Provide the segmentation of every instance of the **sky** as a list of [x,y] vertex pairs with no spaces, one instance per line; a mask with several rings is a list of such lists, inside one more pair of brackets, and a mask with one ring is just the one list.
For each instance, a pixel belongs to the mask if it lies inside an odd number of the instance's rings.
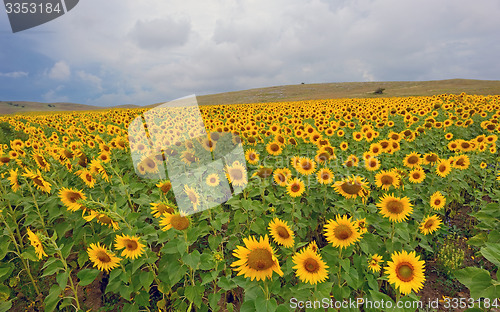
[[458,78],[500,80],[500,18],[500,0],[422,0],[418,1],[402,0],[218,0],[214,1],[174,0],[81,0],[75,8],[58,18],[37,27],[12,34],[6,11],[0,7],[0,101],[69,102],[102,106],[129,104],[144,105],[168,101],[193,94],[199,95],[291,84],[366,81],[419,81]]

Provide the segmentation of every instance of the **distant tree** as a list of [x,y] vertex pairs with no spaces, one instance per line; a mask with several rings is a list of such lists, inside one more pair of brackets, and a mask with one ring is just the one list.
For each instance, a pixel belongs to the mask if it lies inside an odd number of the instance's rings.
[[386,89],[384,88],[377,88],[374,92],[374,94],[383,94],[383,91]]

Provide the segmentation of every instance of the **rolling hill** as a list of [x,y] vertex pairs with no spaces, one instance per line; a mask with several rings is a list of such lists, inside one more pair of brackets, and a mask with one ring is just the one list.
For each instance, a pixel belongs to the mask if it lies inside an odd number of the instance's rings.
[[[448,79],[450,80],[420,81],[398,81],[376,82],[353,82],[304,84],[268,87],[206,95],[197,96],[198,104],[203,105],[232,104],[266,102],[275,102],[320,99],[348,98],[385,97],[404,96],[428,96],[446,93],[458,94],[464,92],[469,94],[488,95],[500,95],[500,80]],[[31,112],[98,110],[114,108],[137,108],[141,106],[128,104],[111,107],[102,107],[71,103],[46,103],[19,101],[0,101],[0,114],[7,114]],[[385,89],[382,94],[373,94],[379,88]],[[154,107],[162,103],[147,105],[146,108]]]

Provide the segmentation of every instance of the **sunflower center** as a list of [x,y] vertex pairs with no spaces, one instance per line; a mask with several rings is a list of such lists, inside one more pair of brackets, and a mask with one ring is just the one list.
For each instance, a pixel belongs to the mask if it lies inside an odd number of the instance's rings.
[[421,176],[419,172],[414,172],[412,175],[413,179],[418,180]]
[[310,273],[314,273],[318,272],[319,268],[318,262],[316,260],[309,258],[305,260],[303,265],[305,270],[309,272]]
[[103,263],[107,263],[111,262],[111,259],[108,254],[104,251],[98,251],[96,257],[97,255],[98,260]]
[[279,149],[279,145],[274,143],[272,144],[271,144],[270,148],[273,152],[277,152]]
[[408,282],[412,280],[414,276],[413,275],[413,268],[411,264],[406,262],[399,264],[397,268],[396,267],[396,271],[398,278],[404,282]]
[[44,185],[43,180],[39,177],[35,177],[33,180],[34,183],[39,186],[43,187]]
[[403,204],[399,201],[396,200],[392,200],[387,203],[387,210],[393,214],[400,214],[402,211],[403,213],[404,208]]
[[248,157],[249,157],[250,160],[254,161],[256,159],[256,155],[254,153],[250,153]]
[[73,192],[68,194],[68,198],[71,203],[75,203],[79,200],[82,199],[81,195],[78,193],[73,193]]
[[407,161],[410,164],[417,164],[419,160],[419,157],[414,155],[413,155],[409,157]]
[[281,173],[280,172],[277,176],[277,178],[280,182],[284,182],[286,181],[286,177]]
[[241,170],[237,169],[230,169],[230,176],[235,180],[241,180],[243,178],[243,174],[242,174]]
[[300,189],[300,185],[296,183],[294,183],[293,185],[292,183],[291,190],[293,192],[298,192]]
[[189,221],[186,217],[178,215],[173,215],[170,221],[170,222],[172,226],[173,227],[178,230],[182,230],[186,229],[189,225]]
[[282,226],[278,226],[276,229],[277,234],[282,238],[286,239],[290,237],[290,235],[287,229],[286,228]]
[[440,172],[446,172],[447,168],[447,166],[443,164],[439,166],[438,169]]
[[261,271],[266,270],[270,268],[274,265],[274,261],[273,261],[271,252],[270,252],[266,249],[255,249],[248,254],[248,258],[247,262],[249,267],[254,270]]
[[161,203],[157,206],[157,208],[158,212],[162,214],[166,212],[171,213],[173,213],[174,212],[172,208],[165,205]]
[[312,165],[310,162],[305,162],[301,164],[301,166],[304,170],[308,170],[311,169]]
[[127,240],[125,244],[126,249],[130,251],[133,251],[137,249],[138,247],[138,245],[136,241],[132,240]]
[[435,205],[437,206],[441,204],[441,200],[439,199],[435,199],[434,202]]
[[433,227],[434,225],[434,220],[431,219],[425,222],[427,223],[424,224],[424,228],[429,229]]
[[322,179],[324,180],[328,180],[330,177],[331,176],[327,173],[323,173],[321,176]]
[[341,224],[337,226],[334,231],[334,235],[337,239],[341,240],[345,240],[352,236],[352,231],[350,227],[344,224]]
[[461,166],[465,165],[464,164],[464,160],[465,159],[461,158],[456,161],[456,165]]
[[385,175],[381,177],[381,183],[384,185],[392,185],[393,181],[394,181],[393,177],[388,175]]
[[154,169],[156,166],[155,162],[153,160],[149,159],[146,162],[146,166],[152,169]]
[[161,185],[161,190],[163,193],[167,193],[171,188],[171,185],[166,183],[165,183]]
[[92,177],[88,172],[85,177],[85,179],[89,182],[93,181],[92,180]]
[[189,192],[188,195],[188,197],[191,202],[191,203],[196,204],[198,201],[198,199],[195,193],[193,192]]
[[341,186],[342,190],[346,193],[351,195],[358,194],[362,188],[361,185],[357,184],[353,184],[349,182],[344,182]]
[[430,155],[426,157],[427,161],[432,162],[433,162],[437,161],[437,157],[438,159],[437,155],[432,154],[434,155]]

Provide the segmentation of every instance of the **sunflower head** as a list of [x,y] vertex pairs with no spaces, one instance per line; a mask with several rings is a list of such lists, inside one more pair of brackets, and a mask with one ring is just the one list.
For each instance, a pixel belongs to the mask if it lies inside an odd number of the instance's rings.
[[325,281],[328,277],[328,267],[319,254],[309,248],[305,248],[293,256],[292,260],[295,265],[293,268],[294,270],[295,268],[297,277],[303,282],[314,284],[320,283]]
[[405,251],[392,253],[391,261],[388,261],[387,266],[385,269],[385,274],[387,275],[389,283],[394,284],[404,296],[413,291],[418,291],[422,288],[425,281],[424,268],[425,262],[413,251],[409,253]]
[[268,236],[266,235],[258,240],[251,236],[243,239],[245,246],[237,246],[236,250],[232,254],[239,259],[231,264],[233,270],[238,271],[238,275],[244,275],[244,277],[250,277],[253,282],[254,278],[258,281],[267,279],[266,278],[272,279],[272,273],[275,272],[279,274],[277,275],[284,276],[278,261],[271,246],[270,247]]
[[351,221],[351,217],[337,215],[336,220],[330,219],[324,227],[324,233],[326,240],[330,243],[335,247],[345,248],[353,244],[361,238],[361,235],[355,221]]
[[294,234],[286,222],[281,220],[275,217],[269,224],[268,228],[271,236],[276,243],[285,247],[293,247],[294,243]]
[[123,249],[121,255],[129,259],[135,259],[142,255],[145,245],[139,242],[139,238],[135,236],[121,235],[117,235],[115,238],[115,249]]

